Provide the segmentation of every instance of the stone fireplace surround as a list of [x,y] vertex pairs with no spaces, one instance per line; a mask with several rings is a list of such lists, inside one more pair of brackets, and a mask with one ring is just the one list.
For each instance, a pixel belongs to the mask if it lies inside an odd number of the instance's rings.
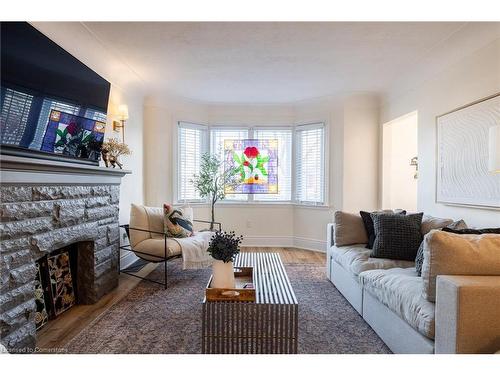
[[78,301],[82,304],[92,304],[117,286],[119,261],[119,226],[118,215],[121,178],[130,171],[61,162],[1,155],[0,215],[0,341],[12,352],[28,352],[36,347],[36,334],[34,318],[35,306],[34,295],[35,261],[53,251],[72,244],[78,243]]

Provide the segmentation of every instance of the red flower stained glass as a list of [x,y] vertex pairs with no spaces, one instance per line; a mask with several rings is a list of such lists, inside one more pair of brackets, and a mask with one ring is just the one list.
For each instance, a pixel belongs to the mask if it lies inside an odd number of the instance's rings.
[[245,156],[248,158],[256,158],[259,154],[259,150],[256,148],[258,147],[247,147],[244,151]]

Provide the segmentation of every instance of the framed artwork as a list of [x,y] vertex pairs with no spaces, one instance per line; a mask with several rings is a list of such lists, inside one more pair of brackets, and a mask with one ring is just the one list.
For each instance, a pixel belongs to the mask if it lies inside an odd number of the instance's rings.
[[500,209],[500,174],[495,174],[488,171],[488,148],[489,128],[500,124],[500,93],[470,104],[439,116],[436,118],[437,130],[437,168],[436,201],[439,203]]
[[75,304],[75,295],[72,275],[70,263],[69,251],[65,251],[47,258],[50,282],[51,293],[54,313],[57,316],[65,311]]
[[100,157],[100,151],[102,146],[106,124],[102,122],[55,110],[52,110],[50,114],[49,119],[42,144],[41,151],[98,161]]
[[232,184],[226,184],[223,191],[227,194],[278,194],[278,143],[277,139],[262,140],[249,139],[245,140],[224,140],[224,161],[225,171],[234,173],[234,180]]

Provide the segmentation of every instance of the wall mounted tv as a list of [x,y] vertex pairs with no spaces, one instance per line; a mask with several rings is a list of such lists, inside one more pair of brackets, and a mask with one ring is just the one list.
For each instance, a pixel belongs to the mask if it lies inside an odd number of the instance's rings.
[[110,83],[26,22],[1,22],[1,128],[0,133],[1,153],[5,154],[54,159],[94,164],[98,164],[105,130]]

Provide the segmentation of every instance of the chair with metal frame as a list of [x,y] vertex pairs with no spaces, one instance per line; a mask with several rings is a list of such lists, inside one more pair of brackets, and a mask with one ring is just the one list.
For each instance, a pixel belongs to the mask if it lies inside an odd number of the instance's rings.
[[[119,226],[125,229],[127,236],[129,240],[129,244],[120,246],[121,250],[132,252],[141,259],[153,263],[164,263],[164,282],[162,282],[138,275],[133,271],[126,269],[119,269],[119,273],[123,273],[140,279],[163,285],[166,290],[167,286],[167,261],[181,257],[183,257],[179,247],[179,251],[170,251],[168,244],[173,243],[178,244],[163,231],[142,228],[132,227],[128,224]],[[153,239],[156,241],[155,246],[146,246],[140,250],[133,248],[131,240],[131,232],[136,231],[151,236],[145,239]],[[163,238],[163,249],[159,249],[157,246],[161,237]],[[210,224],[212,222],[203,220],[192,220],[193,222]],[[218,230],[222,230],[222,225],[218,222],[213,222],[218,226]],[[155,238],[152,237],[154,234]]]

